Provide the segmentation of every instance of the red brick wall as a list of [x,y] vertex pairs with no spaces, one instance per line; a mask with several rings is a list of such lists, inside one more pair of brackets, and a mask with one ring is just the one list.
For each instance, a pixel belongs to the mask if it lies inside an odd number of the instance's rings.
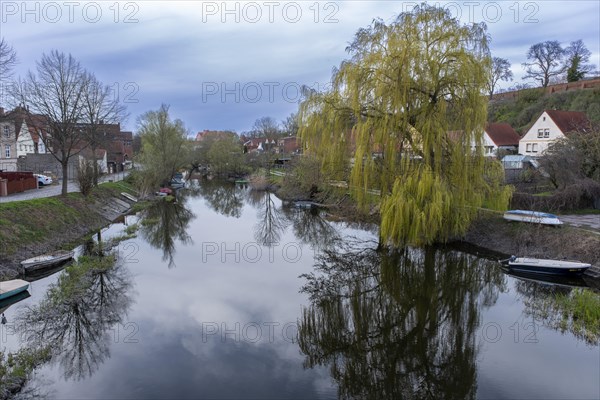
[[[544,89],[545,93],[551,93],[589,89],[600,88],[600,79],[593,80],[586,80],[568,83],[557,84],[555,85],[550,85]],[[495,100],[511,98],[518,98],[521,92],[533,89],[542,89],[544,88],[530,88],[532,89],[527,89],[515,91],[499,93],[493,95],[492,100]]]

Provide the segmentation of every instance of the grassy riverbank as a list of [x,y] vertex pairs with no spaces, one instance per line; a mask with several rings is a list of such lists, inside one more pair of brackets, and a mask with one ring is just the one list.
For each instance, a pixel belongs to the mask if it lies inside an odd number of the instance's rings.
[[21,260],[40,254],[60,248],[105,225],[110,222],[99,213],[100,206],[109,202],[111,198],[120,197],[120,192],[127,191],[132,191],[132,187],[124,182],[102,184],[87,197],[77,193],[70,193],[64,197],[60,196],[23,201],[0,203],[0,241],[2,245],[0,249],[0,277],[13,277]]

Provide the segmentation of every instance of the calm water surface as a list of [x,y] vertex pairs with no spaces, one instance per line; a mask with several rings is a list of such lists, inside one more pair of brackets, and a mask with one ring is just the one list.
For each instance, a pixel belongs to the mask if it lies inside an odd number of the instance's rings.
[[75,301],[49,304],[50,293],[68,292],[64,271],[32,282],[29,297],[5,310],[8,323],[2,327],[2,346],[9,350],[31,345],[37,337],[53,344],[53,358],[38,370],[21,397],[82,398],[332,398],[527,399],[600,399],[600,351],[598,339],[561,325],[552,301],[558,293],[568,293],[583,281],[552,284],[506,275],[495,262],[451,249],[414,249],[393,253],[376,252],[375,234],[365,229],[327,222],[318,212],[285,206],[271,194],[253,192],[231,185],[206,183],[183,195],[177,204],[161,202],[139,216],[126,218],[126,224],[115,224],[102,232],[103,240],[121,235],[128,224],[139,223],[138,237],[121,242],[115,267],[89,277],[88,290]]

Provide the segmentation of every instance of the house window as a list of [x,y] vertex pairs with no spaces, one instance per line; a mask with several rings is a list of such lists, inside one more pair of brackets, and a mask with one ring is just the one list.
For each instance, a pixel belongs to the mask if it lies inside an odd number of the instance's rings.
[[494,150],[493,146],[485,146],[485,153],[489,155],[489,154],[493,154],[493,150]]
[[531,152],[531,144],[527,144],[526,147],[526,152]]
[[544,129],[544,138],[549,138],[549,129]]
[[11,156],[11,146],[9,145],[5,145],[5,158],[10,158]]
[[540,138],[542,138],[544,134],[544,130],[542,129],[538,129],[538,133],[537,137]]
[[10,130],[9,126],[5,125],[4,127],[3,125],[3,133],[5,137],[9,138],[10,136]]
[[535,144],[532,144],[532,152],[537,153],[538,149],[537,151],[537,143],[533,143]]

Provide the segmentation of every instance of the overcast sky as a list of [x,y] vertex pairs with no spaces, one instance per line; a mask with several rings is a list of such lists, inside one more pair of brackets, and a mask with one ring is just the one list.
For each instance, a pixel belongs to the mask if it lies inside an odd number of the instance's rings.
[[[16,76],[34,68],[43,53],[54,49],[71,54],[105,83],[113,85],[127,104],[131,117],[124,125],[125,129],[136,130],[136,117],[148,110],[157,109],[161,103],[170,104],[173,117],[182,119],[192,134],[203,129],[248,131],[258,117],[270,116],[280,121],[298,108],[299,86],[306,85],[319,89],[326,87],[334,67],[347,57],[345,50],[358,28],[367,26],[377,17],[390,21],[400,12],[411,9],[417,3],[405,1],[258,1],[254,2],[220,1],[40,1],[0,1],[0,34],[17,52],[19,60]],[[558,40],[564,45],[581,38],[592,53],[592,63],[600,66],[600,1],[466,1],[428,3],[444,5],[464,22],[486,22],[492,39],[491,48],[493,56],[508,58],[516,79],[503,87],[523,82],[521,64],[529,47],[536,42]]]

